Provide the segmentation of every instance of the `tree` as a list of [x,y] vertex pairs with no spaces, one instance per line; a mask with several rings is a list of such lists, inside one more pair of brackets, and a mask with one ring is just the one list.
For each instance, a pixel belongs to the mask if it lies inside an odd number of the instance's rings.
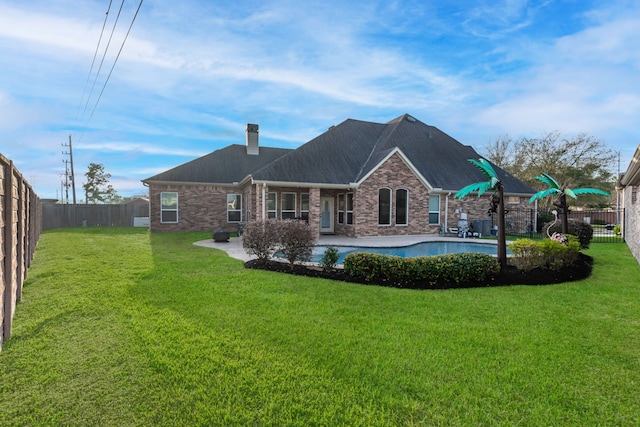
[[[513,140],[507,135],[502,136],[486,148],[487,152],[487,159],[538,191],[544,189],[537,177],[542,171],[555,177],[560,182],[565,182],[567,187],[604,188],[612,191],[612,175],[610,168],[616,158],[615,153],[609,149],[601,142],[586,134],[582,133],[573,138],[563,137],[560,132],[555,131],[538,138],[522,138],[518,140]],[[596,195],[588,195],[577,202],[577,206],[592,207],[605,207],[609,204],[603,198]],[[546,207],[551,208],[551,200]]]
[[481,158],[480,160],[468,159],[468,161],[478,168],[488,179],[488,181],[480,182],[471,184],[464,187],[457,192],[453,197],[461,199],[473,192],[477,192],[480,198],[484,192],[491,190],[496,190],[497,194],[491,197],[492,211],[497,212],[498,220],[498,248],[497,259],[502,270],[507,266],[506,243],[506,229],[504,195],[504,190],[503,185],[490,163],[486,160]]
[[100,203],[118,203],[123,199],[117,193],[113,186],[108,182],[111,177],[111,174],[105,172],[103,164],[89,163],[88,170],[85,174],[88,181],[82,185],[85,192],[85,203],[91,203],[95,204]]
[[602,190],[591,188],[583,188],[571,189],[560,185],[557,180],[548,174],[542,173],[541,175],[535,177],[538,181],[547,184],[548,188],[544,190],[540,191],[530,198],[529,203],[550,196],[557,196],[557,200],[552,203],[559,209],[559,214],[561,221],[563,234],[569,234],[568,217],[569,209],[566,196],[576,199],[578,195],[591,194],[603,195],[608,197],[610,194]]

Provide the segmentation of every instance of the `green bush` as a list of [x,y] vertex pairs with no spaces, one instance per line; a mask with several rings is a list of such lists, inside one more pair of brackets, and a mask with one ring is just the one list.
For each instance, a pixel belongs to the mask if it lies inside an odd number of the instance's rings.
[[491,255],[471,252],[431,256],[408,258],[363,252],[355,252],[347,255],[344,262],[344,270],[349,275],[369,281],[396,286],[405,286],[412,283],[423,282],[431,286],[455,283],[456,284],[467,282],[480,282],[489,277],[497,275],[500,270],[497,260]]
[[536,268],[554,270],[556,271],[564,267],[573,265],[577,259],[580,247],[578,239],[574,236],[568,235],[568,239],[567,246],[561,243],[550,239],[545,239],[541,241],[536,241],[529,239],[519,239],[509,245],[509,247],[513,255],[511,259],[512,264],[517,268],[524,271],[530,271]]
[[325,270],[332,270],[336,265],[339,258],[339,253],[337,248],[332,246],[328,246],[325,250],[321,260],[321,264]]
[[613,231],[616,236],[619,236],[621,233],[621,228],[620,224],[618,224],[614,226]]
[[[593,236],[593,227],[589,224],[579,221],[569,220],[568,226],[569,230],[568,234],[578,237],[580,249],[588,249]],[[556,222],[551,228],[549,223],[543,227],[543,234],[547,235],[547,230],[549,230],[548,234],[552,235],[554,233],[562,233],[562,227],[560,222]]]

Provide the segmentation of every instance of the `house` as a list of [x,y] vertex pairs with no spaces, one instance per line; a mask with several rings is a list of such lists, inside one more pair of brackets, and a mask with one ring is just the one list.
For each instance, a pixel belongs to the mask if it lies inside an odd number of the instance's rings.
[[618,190],[624,214],[624,220],[622,226],[622,233],[634,257],[640,262],[640,239],[637,237],[640,236],[640,201],[637,200],[637,192],[640,185],[640,145],[639,145],[625,173],[620,177],[618,185]]
[[[468,159],[481,157],[472,147],[464,145],[438,129],[405,114],[387,123],[378,123],[349,119],[335,126],[296,149],[282,149],[259,146],[257,125],[247,125],[245,146],[232,145],[144,180],[149,189],[151,222],[151,231],[190,231],[235,230],[240,223],[265,218],[292,219],[306,219],[319,233],[338,234],[352,237],[438,233],[456,226],[461,217],[486,219],[490,195],[457,200],[452,196],[463,186],[487,179]],[[506,201],[511,208],[531,208],[527,201],[536,191],[496,166],[497,172],[504,185]]]

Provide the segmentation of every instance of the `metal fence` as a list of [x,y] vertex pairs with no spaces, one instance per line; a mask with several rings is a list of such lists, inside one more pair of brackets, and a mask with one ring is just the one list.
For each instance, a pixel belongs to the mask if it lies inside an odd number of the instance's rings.
[[[620,232],[620,228],[615,225],[623,224],[624,218],[624,210],[572,210],[569,215],[569,221],[576,221],[588,223],[593,227],[593,243],[600,243],[625,242],[625,237]],[[539,211],[537,212],[533,209],[514,209],[508,211],[506,215],[506,235],[513,238],[524,237],[536,239],[547,237],[543,233],[544,226],[554,221],[556,217],[549,211]],[[491,219],[491,227],[494,228],[497,223],[497,219],[494,215]]]
[[0,311],[0,350],[4,341],[10,337],[12,328],[12,323],[17,303],[21,301],[23,283],[34,254],[41,230],[41,202],[28,183],[15,167],[12,162],[0,154]]

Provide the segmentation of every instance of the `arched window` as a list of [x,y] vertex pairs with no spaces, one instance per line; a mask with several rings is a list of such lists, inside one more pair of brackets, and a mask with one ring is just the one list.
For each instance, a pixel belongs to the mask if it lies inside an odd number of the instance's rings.
[[391,189],[387,188],[380,188],[379,191],[379,212],[378,216],[379,220],[379,225],[391,225]]
[[408,225],[408,190],[404,189],[397,189],[396,192],[396,198],[395,202],[396,210],[396,225]]

